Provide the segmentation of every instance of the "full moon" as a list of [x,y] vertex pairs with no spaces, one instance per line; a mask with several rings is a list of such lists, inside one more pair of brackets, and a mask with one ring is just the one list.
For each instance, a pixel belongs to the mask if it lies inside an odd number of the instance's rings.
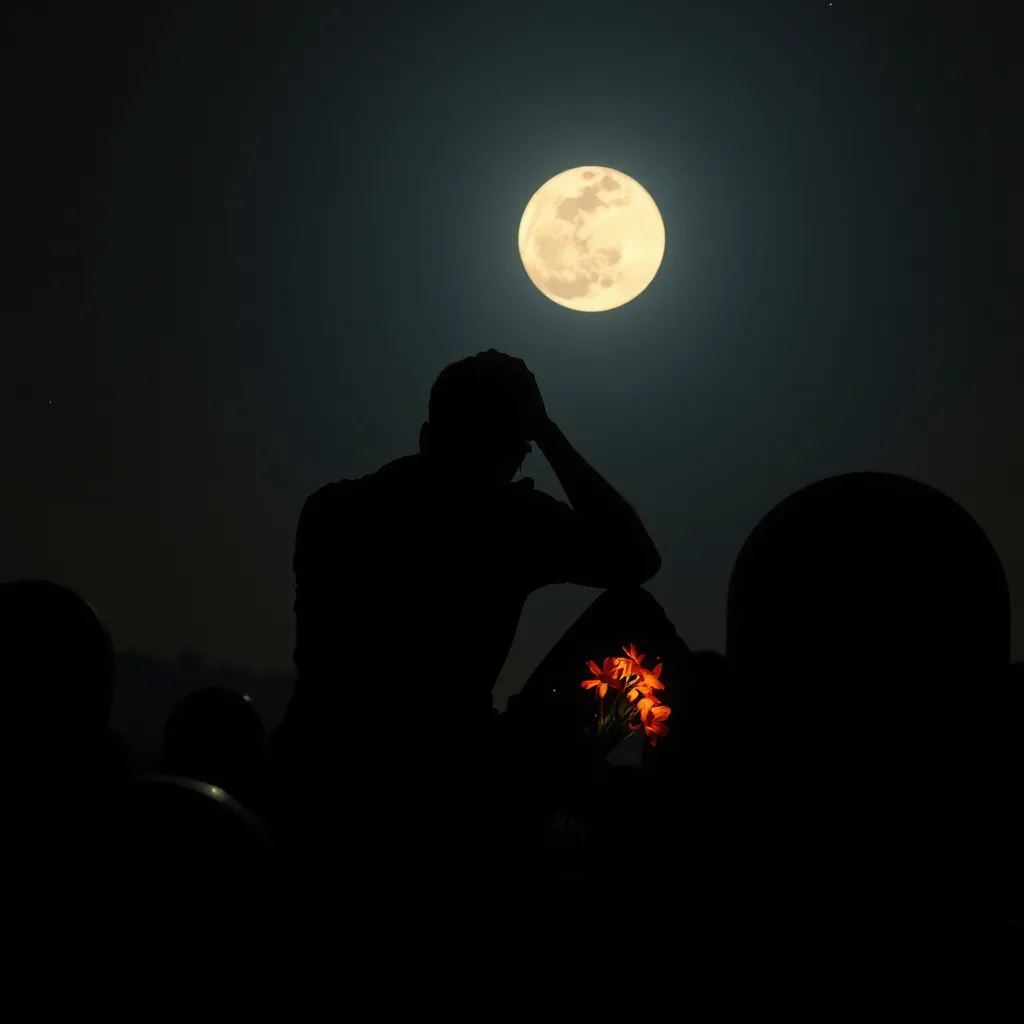
[[637,181],[618,171],[598,165],[570,169],[551,178],[533,195],[525,209],[519,227],[519,251],[524,268],[534,285],[549,299],[567,308],[587,312],[607,311],[633,300],[651,284],[662,262],[665,246],[664,224],[653,198]]

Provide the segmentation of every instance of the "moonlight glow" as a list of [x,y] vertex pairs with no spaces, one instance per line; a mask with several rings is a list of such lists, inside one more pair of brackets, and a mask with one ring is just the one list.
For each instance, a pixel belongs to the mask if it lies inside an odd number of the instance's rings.
[[637,181],[622,173],[606,167],[586,166],[565,171],[548,180],[531,198],[523,214],[519,229],[519,251],[525,270],[536,287],[551,300],[568,308],[586,312],[606,311],[631,301],[648,287],[661,265],[665,247],[665,232],[661,215],[652,197]]

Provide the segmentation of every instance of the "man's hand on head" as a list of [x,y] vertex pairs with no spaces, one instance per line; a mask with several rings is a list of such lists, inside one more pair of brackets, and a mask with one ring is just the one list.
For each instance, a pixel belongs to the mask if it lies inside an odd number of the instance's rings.
[[516,411],[519,417],[524,440],[534,440],[545,435],[550,423],[545,404],[535,376],[521,358],[511,356],[493,349],[477,354],[481,357],[493,359],[496,365],[501,365],[509,386],[510,404]]

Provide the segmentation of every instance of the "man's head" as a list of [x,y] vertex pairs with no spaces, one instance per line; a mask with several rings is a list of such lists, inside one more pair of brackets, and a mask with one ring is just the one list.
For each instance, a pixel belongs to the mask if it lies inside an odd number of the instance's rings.
[[522,361],[492,349],[450,364],[440,374],[431,389],[427,422],[421,426],[420,449],[425,454],[443,459],[474,475],[493,482],[508,482],[532,450],[527,438],[528,383],[531,379]]

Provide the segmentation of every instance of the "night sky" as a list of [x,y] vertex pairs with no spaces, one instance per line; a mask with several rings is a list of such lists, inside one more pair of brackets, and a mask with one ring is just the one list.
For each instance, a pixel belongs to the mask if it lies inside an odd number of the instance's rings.
[[[749,530],[774,503],[815,478],[859,468],[902,472],[942,488],[974,514],[999,549],[1017,605],[1024,590],[1024,356],[1009,301],[1008,94],[996,45],[1008,33],[985,4],[904,2],[431,4],[303,2],[34,3],[9,14],[4,46],[2,357],[3,496],[0,577],[42,576],[73,586],[108,617],[118,647],[165,659],[191,649],[209,660],[280,673],[291,665],[294,528],[304,497],[329,480],[361,475],[414,450],[431,383],[445,363],[491,346],[523,357],[537,375],[551,415],[583,454],[640,510],[665,565],[650,585],[692,647],[724,648],[724,603],[731,564]],[[635,177],[656,199],[666,223],[667,253],[655,282],[635,301],[605,314],[582,314],[555,305],[532,286],[519,261],[516,230],[526,201],[549,176],[582,163],[610,166]],[[499,708],[595,593],[565,586],[532,597],[495,697]],[[524,468],[543,490],[563,496],[539,453]],[[1024,616],[1016,615],[1014,657],[1024,657]]]

